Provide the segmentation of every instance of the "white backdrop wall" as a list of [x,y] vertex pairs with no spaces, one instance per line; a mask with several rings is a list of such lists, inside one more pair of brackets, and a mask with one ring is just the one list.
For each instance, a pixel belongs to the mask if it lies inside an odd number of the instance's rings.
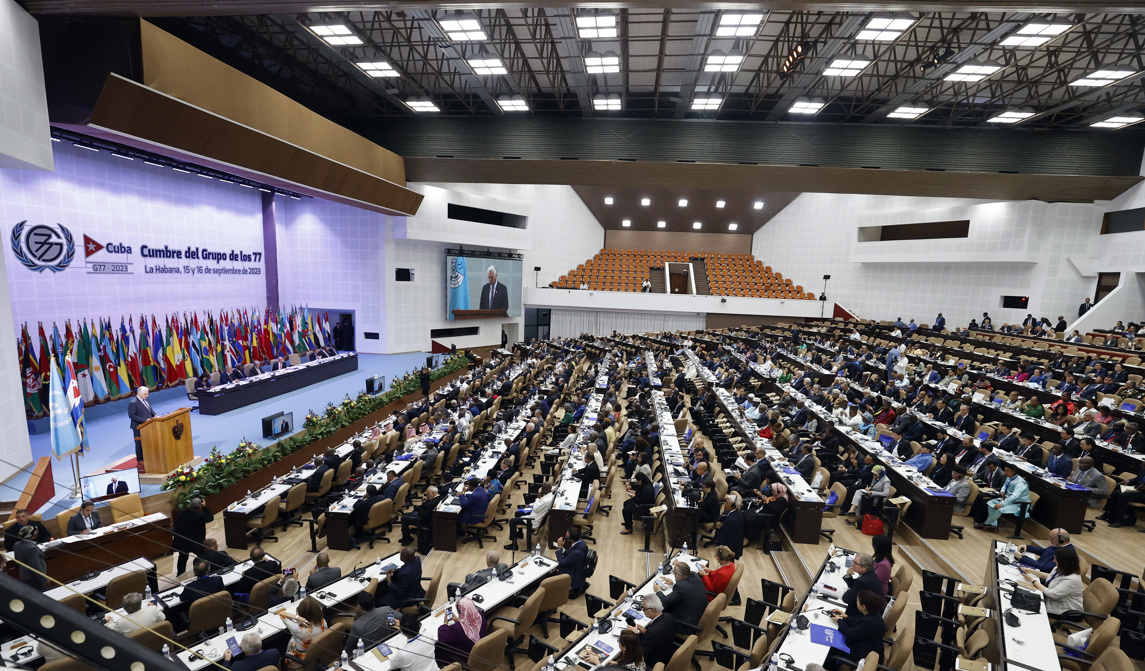
[[[16,354],[17,347],[6,273],[0,276],[0,333],[0,384],[0,424],[8,429],[0,432],[0,482],[5,481],[22,468],[32,463],[29,433],[23,429],[25,422],[22,379]],[[7,500],[17,499],[17,494],[9,490]],[[7,264],[6,259],[0,258],[0,264]]]
[[588,310],[554,309],[551,312],[551,337],[575,337],[585,333],[600,336],[609,335],[615,331],[625,334],[650,332],[702,330],[706,322],[704,314],[690,313],[653,313]]
[[[109,317],[118,322],[120,315],[163,314],[266,304],[262,261],[225,261],[218,263],[201,259],[146,259],[141,256],[142,245],[184,251],[189,247],[225,252],[264,253],[259,191],[114,157],[106,152],[91,152],[63,142],[54,144],[56,172],[0,170],[0,218],[9,293],[15,325],[58,322],[61,333],[66,319]],[[31,271],[16,260],[9,237],[14,225],[26,220],[25,232],[38,225],[67,227],[76,248],[71,264],[60,273]],[[101,245],[118,244],[129,246],[132,253],[118,253],[106,248],[85,258],[84,234]],[[101,262],[105,269],[127,263],[128,274],[95,274]],[[158,274],[146,272],[158,266],[178,269],[180,273]],[[191,266],[194,274],[186,275],[184,266]],[[199,266],[213,272],[199,274]]]
[[51,169],[53,162],[42,59],[37,21],[20,7],[15,0],[0,0],[0,168]]
[[[753,236],[753,253],[777,270],[797,278],[815,278],[831,273],[827,296],[864,318],[913,320],[931,324],[939,311],[944,312],[949,326],[963,325],[989,311],[996,325],[1006,321],[1020,321],[1028,311],[1001,309],[1001,295],[1030,296],[1029,312],[1039,316],[1076,315],[1076,307],[1093,289],[1093,278],[1084,277],[1068,260],[1071,255],[1096,252],[1101,208],[1083,204],[1052,204],[1030,201],[989,202],[976,200],[804,193]],[[951,220],[960,218],[971,219],[971,237],[965,240],[931,240],[884,243],[857,243],[857,226]]]
[[[276,232],[279,269],[279,298],[283,305],[304,305],[355,311],[355,347],[359,352],[384,353],[387,345],[385,333],[386,296],[384,242],[386,216],[380,214],[329,201],[305,198],[300,201],[276,197],[277,221]],[[366,340],[364,332],[380,333],[379,340]]]

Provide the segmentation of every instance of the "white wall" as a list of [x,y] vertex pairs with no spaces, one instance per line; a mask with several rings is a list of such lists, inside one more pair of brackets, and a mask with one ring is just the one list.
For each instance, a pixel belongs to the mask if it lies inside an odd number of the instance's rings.
[[[12,312],[17,325],[27,321],[33,334],[37,321],[57,322],[62,332],[68,319],[110,317],[116,322],[124,315],[154,314],[161,320],[164,314],[266,305],[263,261],[245,262],[142,258],[142,245],[184,251],[189,247],[228,253],[237,249],[249,254],[264,252],[260,191],[110,156],[109,152],[91,152],[62,141],[54,145],[56,172],[0,169],[0,222]],[[16,259],[10,237],[13,225],[26,220],[25,235],[35,226],[64,226],[73,238],[74,258],[62,272],[29,270]],[[131,253],[116,254],[108,247],[86,257],[84,235],[103,245],[120,244],[130,247]],[[241,274],[198,274],[198,268],[236,271]],[[179,274],[147,273],[158,265],[179,270]],[[122,263],[125,273],[99,274],[96,269],[113,270]],[[184,266],[193,266],[195,275],[184,274]]]
[[[827,291],[828,298],[846,306],[862,318],[914,320],[931,324],[938,312],[943,312],[949,326],[963,325],[989,311],[997,327],[1006,321],[1020,321],[1028,311],[1001,309],[1001,295],[1029,295],[1029,311],[1038,316],[1076,315],[1076,307],[1093,289],[1093,279],[1084,277],[1068,259],[1081,250],[1087,254],[1098,251],[1101,207],[1084,204],[1052,204],[1030,201],[989,202],[980,200],[807,193],[800,196],[755,234],[752,250],[756,257],[788,276],[805,279],[832,274]],[[971,221],[970,237],[964,240],[936,240],[858,243],[857,226],[967,219]]]
[[13,0],[0,0],[0,168],[40,169],[52,170],[53,162],[42,59],[37,22]]
[[[354,310],[355,314],[355,347],[359,352],[382,353],[387,352],[386,331],[386,283],[382,280],[386,273],[384,246],[386,217],[380,214],[329,201],[305,198],[300,201],[276,197],[279,295],[281,305],[303,305],[334,309]],[[380,333],[380,340],[366,340],[364,332]]]
[[705,316],[701,313],[688,313],[622,312],[595,310],[553,309],[551,313],[550,334],[552,338],[575,337],[586,333],[592,335],[605,336],[617,332],[624,334],[670,331],[691,331],[705,328]]
[[[16,355],[16,339],[8,283],[6,273],[0,273],[0,352],[4,352],[0,359],[0,422],[7,430],[0,432],[0,482],[5,481],[23,467],[32,465],[32,458],[29,433],[23,428],[26,426],[22,382],[19,362]],[[12,500],[18,497],[18,493],[8,490],[6,500]],[[7,261],[0,257],[0,265]]]

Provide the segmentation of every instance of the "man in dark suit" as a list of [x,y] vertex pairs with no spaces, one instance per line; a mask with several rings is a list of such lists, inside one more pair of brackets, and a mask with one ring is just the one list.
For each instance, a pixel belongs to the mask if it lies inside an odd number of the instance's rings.
[[1081,450],[1080,442],[1065,426],[1060,429],[1060,443],[1063,447],[1066,454],[1071,458],[1076,458],[1080,456]]
[[413,547],[406,547],[401,550],[400,558],[403,566],[389,571],[385,580],[378,585],[375,603],[379,606],[387,606],[395,610],[401,608],[407,601],[424,598],[427,592],[421,587],[422,566]]
[[209,564],[212,571],[236,565],[238,562],[228,554],[219,550],[217,541],[213,538],[208,538],[203,541],[202,548],[196,555],[197,559],[205,561]]
[[276,649],[262,650],[262,636],[256,632],[247,632],[240,641],[239,645],[243,653],[243,657],[236,661],[232,660],[232,652],[228,647],[224,654],[224,660],[223,665],[233,671],[257,671],[266,666],[277,667],[280,652]]
[[488,493],[482,486],[481,480],[477,478],[471,478],[465,482],[466,492],[459,496],[459,502],[461,510],[458,516],[458,533],[461,534],[461,525],[468,523],[475,523],[479,521],[485,516],[489,501]]
[[131,400],[128,405],[128,413],[130,421],[130,426],[133,432],[135,451],[140,472],[145,472],[144,466],[140,432],[138,427],[143,423],[156,416],[148,401],[149,388],[142,386],[138,389],[136,397]]
[[256,546],[250,553],[250,558],[253,563],[244,573],[240,581],[235,585],[234,593],[249,593],[255,584],[273,575],[277,575],[282,572],[281,564],[275,559],[268,557],[264,549]]
[[588,549],[587,545],[581,538],[581,527],[573,526],[564,535],[556,540],[558,548],[556,552],[558,563],[557,573],[570,575],[571,579],[570,592],[570,598],[577,596],[587,587],[584,574],[584,562]]
[[323,459],[321,463],[317,464],[315,472],[310,477],[307,482],[307,491],[314,492],[319,490],[324,474],[331,469],[329,463]]
[[174,522],[173,531],[172,550],[177,553],[177,576],[185,571],[189,554],[199,554],[202,549],[202,544],[206,536],[206,525],[213,521],[213,514],[203,504],[202,498],[191,498],[187,508],[179,511]]
[[935,403],[935,410],[932,414],[931,412],[932,418],[944,424],[949,425],[953,419],[953,411],[947,407],[944,399],[938,399]]
[[[676,621],[692,625],[697,624],[708,604],[707,593],[703,582],[699,575],[692,572],[691,567],[682,562],[676,562],[673,571],[674,582],[671,593],[660,595],[665,613],[671,614]],[[658,592],[660,588],[658,582],[653,588]],[[688,633],[681,631],[677,633]]]
[[1047,461],[1045,469],[1061,478],[1068,478],[1073,469],[1073,464],[1071,458],[1065,454],[1063,445],[1059,443],[1054,446],[1051,455]]
[[986,462],[984,467],[978,471],[974,478],[980,487],[1000,490],[1005,481],[1005,474],[998,462]]
[[1019,439],[1018,435],[1013,432],[1010,426],[1002,424],[998,426],[998,432],[996,436],[996,440],[998,444],[998,448],[1004,451],[1014,453],[1020,448]]
[[376,503],[384,502],[385,498],[380,492],[375,484],[367,485],[365,497],[355,502],[351,511],[349,522],[358,531],[359,535],[365,532],[363,530],[368,518],[370,510]]
[[873,569],[874,564],[871,555],[864,553],[856,554],[844,578],[849,588],[842,596],[842,601],[847,604],[846,617],[860,617],[861,615],[856,605],[856,598],[859,591],[866,589],[881,597],[885,596],[885,591],[882,582],[875,573]]
[[35,536],[32,538],[33,542],[39,544],[50,540],[50,534],[42,523],[38,521],[31,520],[27,509],[17,509],[14,514],[16,522],[5,529],[4,546],[7,551],[12,551],[16,543],[19,539],[19,533],[21,529],[27,526],[32,526],[37,530]]
[[977,422],[969,413],[969,406],[965,405],[961,405],[957,416],[953,419],[952,426],[965,434],[974,435],[977,427]]
[[495,310],[508,309],[509,303],[507,287],[497,281],[498,275],[495,267],[490,266],[487,272],[488,280],[488,284],[482,287],[482,291],[480,301],[479,308],[483,310]]
[[68,535],[76,535],[97,529],[102,526],[102,522],[98,513],[94,511],[95,502],[88,500],[82,503],[79,512],[74,515],[68,520],[67,529]]
[[221,372],[219,383],[224,384],[235,382],[246,379],[246,377],[240,370],[229,365],[227,365],[222,373]]
[[331,567],[329,555],[325,552],[319,552],[316,556],[315,566],[312,570],[306,582],[306,589],[311,592],[319,590],[341,578],[341,569],[337,567]]
[[725,513],[719,518],[721,523],[714,536],[713,542],[718,545],[726,546],[734,552],[737,559],[742,556],[746,530],[746,523],[744,514],[742,510],[742,500],[736,493],[732,492],[725,499]]
[[660,597],[656,593],[645,596],[643,603],[643,614],[651,620],[647,625],[632,625],[627,628],[639,635],[643,652],[646,668],[654,668],[657,663],[667,665],[678,646],[675,641],[676,629],[675,621],[672,615],[664,612]]
[[403,482],[394,471],[387,471],[387,483],[381,494],[383,500],[387,499],[394,500]]
[[111,480],[107,486],[106,491],[106,495],[110,496],[116,494],[124,494],[128,492],[128,487],[126,482],[118,480],[117,476],[112,476]]
[[1035,445],[1033,436],[1021,436],[1019,440],[1019,446],[1014,452],[1015,456],[1022,459],[1035,466],[1041,466],[1043,455],[1043,451],[1039,446]]
[[388,608],[375,608],[374,597],[367,592],[363,591],[357,596],[357,606],[358,616],[347,633],[343,649],[350,655],[354,655],[360,640],[366,650],[370,650],[389,637],[395,631],[387,625],[387,616],[394,611]]
[[915,456],[909,441],[903,437],[903,435],[898,429],[891,429],[892,442],[887,449],[897,455],[900,459],[905,460]]
[[813,474],[815,470],[815,458],[813,454],[813,448],[812,444],[808,442],[803,442],[800,447],[800,456],[794,467],[807,482],[811,482]]
[[274,359],[272,363],[270,368],[272,373],[273,372],[281,370],[286,370],[290,365],[281,357],[277,357],[279,358]]
[[226,590],[222,577],[211,574],[211,567],[206,561],[198,560],[194,564],[195,579],[185,586],[183,592],[184,596],[183,601],[189,603],[201,598]]
[[424,500],[410,513],[404,514],[401,519],[402,529],[402,537],[398,542],[404,546],[412,544],[416,539],[419,551],[426,555],[432,546],[433,512],[442,499],[436,486],[431,485],[426,490]]

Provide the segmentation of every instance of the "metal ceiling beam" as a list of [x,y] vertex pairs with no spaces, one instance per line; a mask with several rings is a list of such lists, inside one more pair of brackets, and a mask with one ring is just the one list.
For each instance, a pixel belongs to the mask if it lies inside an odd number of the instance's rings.
[[[505,113],[496,102],[494,95],[486,88],[483,79],[473,73],[464,54],[445,34],[440,28],[430,11],[422,10],[416,10],[411,13],[411,17],[420,24],[421,29],[428,35],[445,57],[447,61],[453,69],[475,94],[479,96],[493,114],[501,116]],[[479,22],[482,16],[477,13],[476,17]],[[475,50],[473,56],[477,57],[480,53]]]
[[[226,2],[202,2],[198,0],[23,0],[19,3],[32,14],[79,14],[112,16],[179,17],[218,15],[287,14],[351,11],[375,11],[378,7],[376,0],[337,0],[333,2],[316,2],[304,0],[234,0]],[[765,0],[761,2],[733,2],[719,5],[722,10],[763,10],[824,12],[939,11],[1028,12],[1145,13],[1139,1],[1127,0],[926,0],[914,4],[898,0]],[[567,0],[545,0],[498,2],[463,0],[436,2],[429,0],[391,0],[385,4],[388,9],[403,11],[522,9],[532,7],[563,8],[568,6]],[[713,3],[707,0],[661,0],[656,7],[680,10],[713,9]],[[594,8],[642,8],[647,4],[636,0],[595,3]]]
[[920,94],[941,81],[948,74],[963,64],[975,58],[979,53],[996,45],[996,43],[1032,18],[1032,14],[1020,13],[1011,16],[980,38],[957,53],[947,61],[931,69],[925,77],[906,87],[904,91],[890,99],[882,108],[863,119],[864,124],[883,119],[892,111],[900,106],[911,102]]
[[566,75],[566,80],[577,96],[584,116],[593,115],[592,94],[579,43],[573,13],[567,6],[545,12],[549,19],[557,52],[560,56],[562,67]]
[[679,94],[679,100],[674,111],[674,118],[679,119],[683,118],[688,111],[696,90],[696,86],[700,77],[718,12],[702,12],[697,18],[693,37],[690,44],[689,54],[685,67],[684,77]]
[[813,55],[805,58],[798,74],[792,77],[780,99],[767,116],[767,121],[778,121],[798,98],[806,96],[810,88],[823,76],[822,72],[831,61],[851,43],[854,36],[866,20],[867,14],[847,15],[841,22],[837,29],[825,38],[821,36],[807,38],[819,42],[813,50]]

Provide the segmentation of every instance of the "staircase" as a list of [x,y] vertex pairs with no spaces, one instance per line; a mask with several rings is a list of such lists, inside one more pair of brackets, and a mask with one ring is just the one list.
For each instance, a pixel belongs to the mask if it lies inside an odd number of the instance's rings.
[[711,291],[708,276],[708,272],[706,262],[703,258],[696,257],[691,259],[691,263],[693,271],[695,288],[697,295],[711,295]]
[[663,267],[659,268],[649,268],[649,277],[651,285],[651,292],[664,294],[668,293],[667,290],[665,275]]

